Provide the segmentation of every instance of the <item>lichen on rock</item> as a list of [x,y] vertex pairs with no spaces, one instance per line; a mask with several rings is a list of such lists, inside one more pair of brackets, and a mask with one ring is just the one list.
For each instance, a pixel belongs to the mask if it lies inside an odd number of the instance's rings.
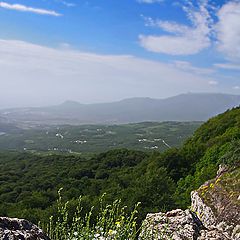
[[186,210],[184,211],[180,209],[175,210],[165,213],[148,214],[143,224],[143,229],[140,235],[139,239],[166,240],[204,240],[208,239],[215,240],[240,240],[240,203],[239,199],[240,181],[240,169],[238,168],[228,173],[225,168],[221,168],[216,178],[207,182],[197,190],[191,193],[191,210]]

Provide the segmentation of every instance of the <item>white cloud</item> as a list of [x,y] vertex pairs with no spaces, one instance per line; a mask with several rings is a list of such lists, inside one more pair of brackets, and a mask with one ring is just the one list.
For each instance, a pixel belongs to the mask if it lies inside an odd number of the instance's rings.
[[[169,21],[155,20],[150,17],[143,17],[145,21],[145,26],[152,27],[159,27],[163,32],[161,35],[153,35],[155,34],[147,35],[139,35],[140,45],[149,51],[173,55],[187,55],[196,54],[205,49],[211,46],[217,47],[214,49],[222,53],[229,62],[226,64],[216,64],[216,67],[230,69],[239,69],[240,53],[240,0],[235,0],[229,1],[221,6],[219,9],[210,4],[208,0],[197,1],[199,6],[194,5],[193,1],[185,0],[185,4],[182,7],[191,23],[191,25],[181,24],[175,22]],[[176,6],[181,6],[179,2]]]
[[234,86],[233,89],[236,90],[240,90],[240,86]]
[[240,70],[240,64],[226,63],[218,63],[214,64],[215,67],[220,68],[232,70]]
[[211,85],[218,85],[219,84],[218,81],[215,81],[213,80],[208,82],[210,86]]
[[165,97],[189,91],[198,92],[210,91],[208,81],[216,81],[213,77],[206,75],[199,74],[189,66],[185,67],[177,67],[173,65],[155,61],[146,60],[132,56],[124,55],[104,55],[81,52],[69,49],[54,49],[32,44],[26,42],[9,40],[0,40],[0,84],[1,88],[0,103],[0,107],[4,105],[13,106],[17,104],[22,105],[40,105],[58,103],[67,99],[71,99],[86,103],[87,102],[96,102],[117,100],[129,97],[144,96],[148,96],[158,98]]
[[137,2],[142,3],[152,4],[153,3],[160,3],[165,1],[163,0],[137,0]]
[[182,34],[184,34],[191,30],[192,30],[192,29],[185,25],[176,23],[175,22],[163,21],[159,20],[154,23],[155,22],[153,22],[155,25],[159,27],[165,31],[169,33]]
[[64,0],[54,0],[54,1],[63,5],[67,7],[73,7],[78,6],[76,4],[67,0],[66,1]]
[[59,46],[62,50],[63,49],[67,50],[71,49],[71,45],[69,43],[63,42],[64,43],[60,43]]
[[188,17],[192,24],[192,26],[183,25],[175,22],[164,21],[158,20],[155,21],[149,18],[148,25],[156,26],[160,28],[169,34],[159,36],[153,35],[139,35],[140,44],[149,51],[162,53],[174,55],[188,55],[195,54],[206,48],[210,46],[211,42],[209,36],[211,32],[211,21],[209,13],[207,9],[207,3],[202,3],[197,10],[193,8],[187,7],[183,8],[186,12]]
[[60,16],[62,15],[54,11],[50,10],[36,8],[30,7],[20,4],[11,4],[4,2],[0,2],[0,7],[3,8],[11,10],[13,10],[25,12],[31,12],[36,14],[47,15],[56,16]]
[[68,7],[75,7],[76,5],[76,4],[71,2],[61,1],[62,4]]
[[232,1],[227,3],[221,8],[217,14],[219,21],[216,26],[216,29],[218,41],[218,50],[224,54],[232,61],[239,61],[240,59],[240,2],[238,1]]
[[216,70],[214,70],[210,68],[203,68],[192,66],[193,65],[189,62],[185,61],[174,61],[173,66],[184,71],[190,72],[201,75],[210,75],[216,72],[214,71]]

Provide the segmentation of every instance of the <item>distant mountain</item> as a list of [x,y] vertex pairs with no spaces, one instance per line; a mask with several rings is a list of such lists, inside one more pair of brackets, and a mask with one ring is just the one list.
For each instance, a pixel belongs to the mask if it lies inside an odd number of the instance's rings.
[[204,121],[211,117],[216,115],[240,104],[240,95],[234,95],[215,93],[188,93],[164,99],[138,98],[125,99],[117,102],[93,104],[82,104],[72,101],[67,101],[59,105],[55,106],[36,108],[22,108],[3,110],[0,111],[0,118],[3,117],[11,122],[15,122],[19,124],[41,124],[116,124],[149,121]]

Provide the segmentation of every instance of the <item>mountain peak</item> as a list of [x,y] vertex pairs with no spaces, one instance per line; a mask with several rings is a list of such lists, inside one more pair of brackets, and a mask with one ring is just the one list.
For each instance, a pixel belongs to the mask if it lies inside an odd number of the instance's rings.
[[60,105],[65,106],[69,106],[76,105],[80,105],[80,103],[76,101],[71,100],[67,100],[65,101]]

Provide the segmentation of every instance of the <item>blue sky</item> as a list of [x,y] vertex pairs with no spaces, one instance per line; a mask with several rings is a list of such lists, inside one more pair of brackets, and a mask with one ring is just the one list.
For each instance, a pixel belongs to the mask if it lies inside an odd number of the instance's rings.
[[162,0],[40,0],[0,0],[0,80],[2,91],[0,99],[0,107],[56,104],[67,99],[71,99],[85,103],[113,101],[129,97],[147,97],[162,98],[185,92],[224,92],[236,94],[240,94],[240,1],[235,0],[223,1],[200,0],[196,1],[182,0],[178,1]]

